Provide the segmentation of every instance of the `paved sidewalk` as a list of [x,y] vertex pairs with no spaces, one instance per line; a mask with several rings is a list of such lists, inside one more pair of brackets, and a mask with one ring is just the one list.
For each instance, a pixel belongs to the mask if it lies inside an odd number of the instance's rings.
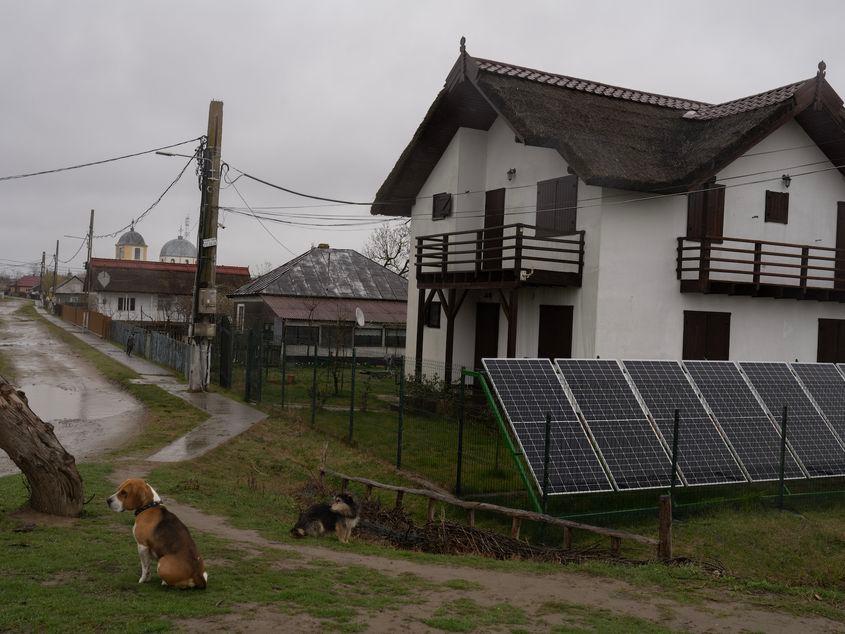
[[210,392],[192,393],[171,371],[139,357],[127,357],[123,351],[109,342],[78,326],[66,322],[37,307],[40,315],[102,353],[141,375],[135,383],[156,385],[209,414],[209,418],[187,434],[154,453],[147,460],[161,462],[176,462],[199,457],[241,433],[266,417],[263,412],[217,393]]

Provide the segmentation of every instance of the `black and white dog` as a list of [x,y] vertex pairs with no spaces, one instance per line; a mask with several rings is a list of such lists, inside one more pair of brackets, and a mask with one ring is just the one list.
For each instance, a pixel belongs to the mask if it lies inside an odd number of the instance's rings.
[[305,512],[301,513],[297,522],[291,530],[291,535],[298,538],[309,536],[320,536],[328,532],[334,531],[337,535],[340,542],[348,544],[352,531],[359,521],[359,509],[352,495],[348,493],[341,493],[336,495],[331,504],[315,504],[308,508]]

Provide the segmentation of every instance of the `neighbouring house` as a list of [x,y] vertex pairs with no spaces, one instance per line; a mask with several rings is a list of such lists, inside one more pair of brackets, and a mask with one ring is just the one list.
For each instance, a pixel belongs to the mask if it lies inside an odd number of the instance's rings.
[[9,291],[11,296],[28,297],[31,292],[36,286],[40,285],[41,279],[39,275],[25,275],[14,281],[11,285]]
[[[91,290],[97,311],[119,321],[146,321],[170,323],[188,323],[192,310],[192,297],[196,268],[196,264],[187,264],[117,259],[91,258]],[[217,265],[216,270],[218,297],[225,297],[226,293],[240,287],[251,278],[247,267]]]
[[845,114],[842,100],[826,80],[823,62],[814,76],[757,95],[719,104],[653,94],[470,56],[461,42],[461,53],[427,114],[377,194],[371,213],[409,217],[413,252],[408,305],[408,357],[479,368],[481,357],[546,357],[845,361]]
[[[241,331],[259,328],[276,343],[287,342],[287,355],[306,356],[316,344],[321,356],[350,354],[354,343],[357,356],[380,359],[403,355],[405,350],[405,324],[407,309],[407,280],[392,271],[351,249],[335,249],[320,245],[240,287],[231,296],[235,309],[235,327]],[[356,309],[363,313],[364,325],[359,327],[356,323]]]
[[55,291],[55,302],[59,304],[68,305],[84,305],[84,283],[82,279],[74,275],[60,284]]

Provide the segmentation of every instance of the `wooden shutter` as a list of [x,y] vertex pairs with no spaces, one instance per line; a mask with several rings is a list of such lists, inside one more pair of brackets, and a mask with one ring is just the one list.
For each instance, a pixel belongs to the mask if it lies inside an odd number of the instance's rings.
[[687,238],[701,238],[705,236],[706,200],[706,192],[702,191],[688,193],[688,205]]
[[541,305],[539,306],[538,351],[537,356],[541,358],[571,358],[571,353],[573,318],[573,306]]
[[433,195],[433,204],[432,219],[442,219],[451,215],[452,211],[452,195],[449,193],[441,193]]
[[712,312],[706,313],[707,319],[705,345],[705,358],[709,360],[729,360],[730,336],[730,313]]
[[557,235],[568,234],[572,233],[576,231],[577,217],[577,203],[578,177],[574,175],[570,175],[556,180],[556,202],[555,227]]
[[556,179],[542,181],[537,183],[537,192],[536,233],[536,237],[547,236],[555,235],[555,220],[556,200],[557,192]]
[[836,246],[835,277],[834,288],[840,290],[845,289],[845,201],[838,201],[837,206]]
[[830,319],[818,319],[818,333],[817,362],[837,362],[838,351],[839,327],[838,320]]
[[700,360],[705,358],[706,324],[707,326],[706,313],[698,311],[684,311],[683,344],[682,355],[682,359],[687,360]]
[[723,236],[724,218],[725,194],[725,185],[713,185],[706,193],[706,236],[719,237]]
[[774,222],[788,224],[788,214],[789,194],[785,192],[777,192],[767,190],[765,201],[765,222]]

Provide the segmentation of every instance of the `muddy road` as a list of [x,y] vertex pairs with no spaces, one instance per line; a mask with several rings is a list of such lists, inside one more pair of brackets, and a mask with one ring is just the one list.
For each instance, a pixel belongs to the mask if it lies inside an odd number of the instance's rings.
[[[119,447],[139,431],[143,421],[144,411],[142,405],[125,392],[102,377],[96,369],[55,336],[41,323],[28,317],[14,314],[24,301],[1,301],[0,306],[0,353],[13,365],[15,377],[14,382],[26,393],[31,409],[44,420],[54,425],[56,435],[65,448],[79,461],[87,460]],[[4,452],[0,449],[0,475],[17,472],[15,466]]]

